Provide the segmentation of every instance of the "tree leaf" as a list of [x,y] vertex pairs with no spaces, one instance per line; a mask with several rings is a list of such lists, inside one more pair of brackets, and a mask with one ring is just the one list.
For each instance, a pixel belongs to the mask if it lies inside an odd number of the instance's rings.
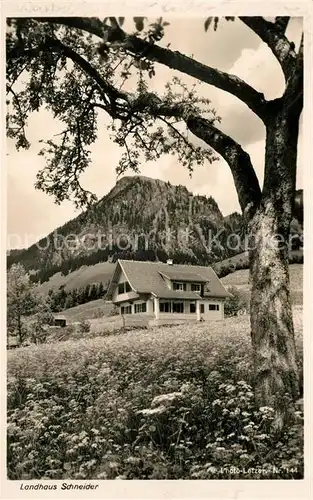
[[134,20],[137,31],[142,31],[144,28],[144,19],[146,18],[142,17],[134,17],[133,20]]
[[204,24],[205,32],[207,32],[213,20],[213,17],[208,17],[210,18],[207,18]]

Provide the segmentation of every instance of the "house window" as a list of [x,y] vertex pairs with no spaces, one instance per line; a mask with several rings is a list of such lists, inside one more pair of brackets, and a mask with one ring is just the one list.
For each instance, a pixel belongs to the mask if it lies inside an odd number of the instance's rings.
[[190,313],[196,313],[196,304],[194,303],[190,303]]
[[191,291],[198,292],[200,293],[201,291],[201,284],[193,283],[191,285]]
[[131,291],[131,288],[128,282],[123,282],[125,283],[120,283],[118,286],[118,294],[121,294],[126,293]]
[[160,312],[169,313],[171,312],[171,302],[160,302]]
[[200,313],[203,314],[204,314],[205,310],[205,308],[204,304],[200,304]]
[[121,306],[121,312],[122,316],[124,314],[131,314],[132,312],[132,310],[131,305],[126,305],[128,306]]
[[146,311],[146,302],[142,302],[144,303],[135,304],[135,313],[145,313]]
[[186,283],[177,282],[173,282],[173,289],[175,290],[186,291]]
[[209,304],[209,311],[218,311],[219,309],[219,305],[217,304]]
[[173,302],[173,313],[184,313],[184,303],[182,302]]

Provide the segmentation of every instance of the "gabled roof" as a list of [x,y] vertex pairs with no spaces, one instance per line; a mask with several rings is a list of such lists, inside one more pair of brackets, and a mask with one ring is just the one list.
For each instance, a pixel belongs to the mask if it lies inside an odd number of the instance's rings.
[[[202,276],[194,271],[190,271],[178,269],[172,265],[168,265],[167,263],[167,269],[160,271],[159,271],[162,275],[171,280],[178,280],[188,282],[202,283],[206,283],[207,282],[207,278]],[[191,266],[194,267],[196,266]]]
[[155,295],[160,298],[173,299],[178,299],[176,300],[183,299],[188,299],[193,300],[200,299],[201,297],[197,292],[189,291],[172,290],[167,288],[167,289],[156,294],[152,292],[153,295]]
[[[173,291],[169,290],[163,276],[168,276],[169,279],[174,280],[189,281],[201,283],[208,283],[208,288],[205,292],[205,297],[217,297],[224,298],[232,296],[223,285],[211,267],[174,264],[170,265],[165,263],[144,261],[118,260],[115,270],[109,285],[106,297],[109,301],[117,284],[117,279],[120,271],[123,271],[130,285],[135,292],[140,293],[151,293],[157,297],[164,298],[169,298],[168,293],[173,295]],[[187,298],[186,293],[190,299],[195,299],[201,297],[195,292],[185,292],[181,291],[179,296],[182,298]]]

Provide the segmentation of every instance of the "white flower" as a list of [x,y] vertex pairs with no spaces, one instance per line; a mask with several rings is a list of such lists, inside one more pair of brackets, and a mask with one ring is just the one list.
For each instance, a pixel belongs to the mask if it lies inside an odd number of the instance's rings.
[[169,405],[182,396],[182,392],[172,392],[174,393],[163,394],[155,397],[152,402],[151,405],[152,408],[162,405]]
[[142,414],[144,416],[148,416],[160,414],[164,413],[165,410],[166,412],[166,408],[163,406],[162,406],[155,408],[145,409],[138,411],[138,414]]

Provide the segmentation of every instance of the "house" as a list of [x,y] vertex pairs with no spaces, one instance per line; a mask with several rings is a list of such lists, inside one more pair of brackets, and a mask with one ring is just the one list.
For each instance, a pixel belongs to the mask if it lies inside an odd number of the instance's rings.
[[53,326],[64,327],[66,326],[66,320],[65,316],[59,315],[54,317],[54,321]]
[[16,335],[8,335],[7,340],[7,349],[13,349],[19,347],[19,337]]
[[225,288],[211,267],[174,264],[171,260],[166,263],[141,261],[118,260],[107,291],[106,300],[112,300],[113,304],[118,307],[119,313],[124,316],[139,314],[149,320],[147,324],[154,325],[205,320],[222,320],[224,316],[224,300],[232,295]]

